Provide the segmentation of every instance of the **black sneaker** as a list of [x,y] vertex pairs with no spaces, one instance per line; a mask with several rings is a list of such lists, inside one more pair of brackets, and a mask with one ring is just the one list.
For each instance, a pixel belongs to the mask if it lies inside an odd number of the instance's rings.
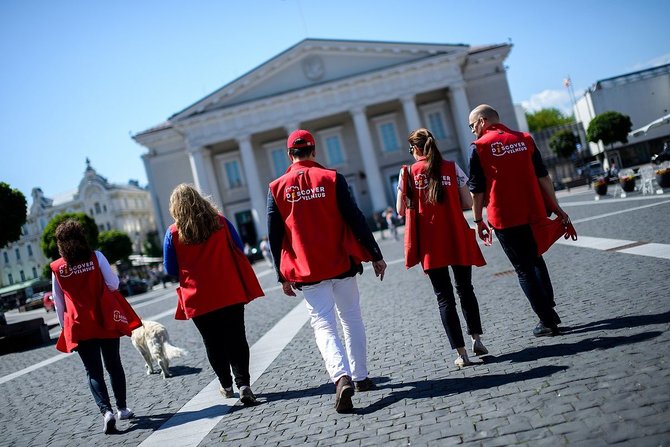
[[372,380],[368,377],[366,377],[366,378],[360,381],[355,381],[355,390],[359,392],[363,392],[371,390],[376,388],[376,386]]
[[240,401],[246,406],[248,406],[253,405],[257,403],[257,400],[254,394],[249,386],[242,386],[240,389]]
[[342,413],[349,412],[353,410],[353,404],[351,399],[355,392],[354,387],[351,380],[348,376],[342,376],[338,381],[336,385],[336,401],[335,408],[338,413]]
[[557,326],[546,326],[540,321],[533,330],[533,335],[536,337],[551,336],[558,335],[559,331]]

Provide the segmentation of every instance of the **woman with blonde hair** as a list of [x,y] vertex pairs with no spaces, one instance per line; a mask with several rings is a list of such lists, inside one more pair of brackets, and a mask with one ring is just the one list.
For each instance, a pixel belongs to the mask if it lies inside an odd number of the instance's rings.
[[[476,241],[474,230],[469,228],[461,210],[471,208],[472,200],[466,184],[468,178],[455,162],[444,160],[430,131],[424,127],[411,132],[408,138],[410,153],[416,161],[410,168],[404,167],[400,173],[397,203],[397,213],[404,217],[407,193],[416,199],[415,213],[407,215],[417,221],[408,223],[417,233],[419,262],[431,281],[437,299],[442,322],[452,349],[457,350],[456,366],[462,367],[470,364],[466,350],[449,273],[449,266],[453,272],[456,289],[472,342],[473,351],[477,356],[488,353],[480,339],[482,331],[478,304],[471,281],[472,265],[483,266],[485,262]],[[405,182],[405,169],[409,174],[409,181]],[[407,232],[405,240],[408,245],[410,236]]]
[[242,250],[242,242],[232,224],[205,198],[192,185],[180,184],[172,191],[169,210],[175,221],[167,230],[164,241],[164,265],[167,272],[179,278],[178,303],[175,319],[192,319],[203,340],[209,361],[219,380],[221,394],[228,399],[234,397],[232,385],[231,367],[241,400],[246,406],[256,403],[256,398],[250,387],[249,360],[249,348],[245,333],[244,316],[244,305],[264,294],[252,269]]

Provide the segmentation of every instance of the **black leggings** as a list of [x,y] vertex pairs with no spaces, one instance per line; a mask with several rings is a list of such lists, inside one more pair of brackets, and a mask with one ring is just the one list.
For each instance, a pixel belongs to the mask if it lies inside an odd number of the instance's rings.
[[126,408],[126,386],[125,375],[119,353],[119,337],[109,339],[92,339],[79,341],[77,350],[86,370],[88,383],[92,394],[102,414],[112,410],[109,395],[104,379],[103,364],[109,374],[117,409]]
[[235,378],[235,382],[238,388],[250,385],[249,360],[249,347],[246,339],[244,317],[244,304],[237,304],[212,311],[192,318],[203,339],[209,361],[223,387],[228,388],[232,386],[231,367]]
[[[437,298],[441,319],[452,349],[460,348],[465,346],[464,340],[456,307],[455,299],[450,279],[448,267],[426,270]],[[482,330],[478,304],[471,281],[472,266],[450,266],[453,272],[457,293],[459,297],[463,314],[467,325],[469,335],[482,334]]]

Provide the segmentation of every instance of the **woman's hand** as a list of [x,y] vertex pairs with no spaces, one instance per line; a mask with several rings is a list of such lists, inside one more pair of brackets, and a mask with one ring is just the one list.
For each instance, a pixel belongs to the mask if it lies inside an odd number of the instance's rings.
[[492,243],[492,238],[493,236],[491,230],[485,222],[481,220],[482,221],[476,222],[478,235],[483,242],[485,246],[490,246]]
[[296,296],[296,294],[293,289],[295,289],[295,283],[294,283],[286,281],[281,283],[283,291],[284,294],[288,296]]
[[380,277],[380,281],[383,281],[385,271],[387,267],[387,265],[383,259],[381,260],[372,262],[372,265],[374,269],[376,277]]

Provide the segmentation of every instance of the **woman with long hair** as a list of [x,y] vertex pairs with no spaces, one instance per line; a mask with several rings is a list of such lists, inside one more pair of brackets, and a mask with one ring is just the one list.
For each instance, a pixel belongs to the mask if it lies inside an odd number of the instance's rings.
[[250,387],[249,358],[249,348],[245,333],[244,314],[244,305],[264,294],[248,260],[244,254],[241,240],[231,223],[205,198],[192,185],[180,184],[173,191],[170,198],[169,211],[175,221],[167,230],[164,241],[164,263],[167,274],[179,277],[178,303],[175,319],[192,319],[202,337],[209,361],[219,380],[221,394],[228,399],[234,397],[232,385],[231,366],[239,392],[240,399],[246,406],[256,403],[256,398]]
[[[106,329],[101,317],[101,302],[103,287],[107,287],[111,290],[118,290],[119,279],[112,271],[108,261],[102,253],[91,249],[82,224],[74,219],[67,219],[56,228],[55,237],[61,258],[51,263],[52,277],[52,292],[60,325],[62,329],[56,348],[63,352],[77,351],[84,365],[91,393],[103,416],[103,432],[107,434],[115,430],[116,418],[127,419],[133,416],[133,412],[127,407],[125,374],[119,354],[120,338],[122,334],[117,330]],[[113,413],[107,388],[105,384],[102,359],[109,375],[118,413]]]
[[[441,319],[452,349],[457,350],[456,366],[462,367],[470,364],[466,350],[449,273],[449,266],[453,272],[455,285],[472,343],[474,354],[481,355],[488,353],[480,338],[482,331],[478,304],[471,281],[472,267],[486,265],[477,243],[474,231],[469,228],[461,210],[471,208],[472,199],[466,184],[467,177],[455,162],[444,160],[430,131],[424,127],[411,132],[408,138],[410,153],[416,161],[408,170],[410,176],[408,186],[413,191],[405,191],[405,167],[400,171],[399,192],[396,204],[398,215],[405,216],[405,199],[407,192],[416,199],[415,221],[410,224],[417,232],[419,259],[424,271],[429,277],[437,298]],[[410,235],[406,234],[406,244]]]

